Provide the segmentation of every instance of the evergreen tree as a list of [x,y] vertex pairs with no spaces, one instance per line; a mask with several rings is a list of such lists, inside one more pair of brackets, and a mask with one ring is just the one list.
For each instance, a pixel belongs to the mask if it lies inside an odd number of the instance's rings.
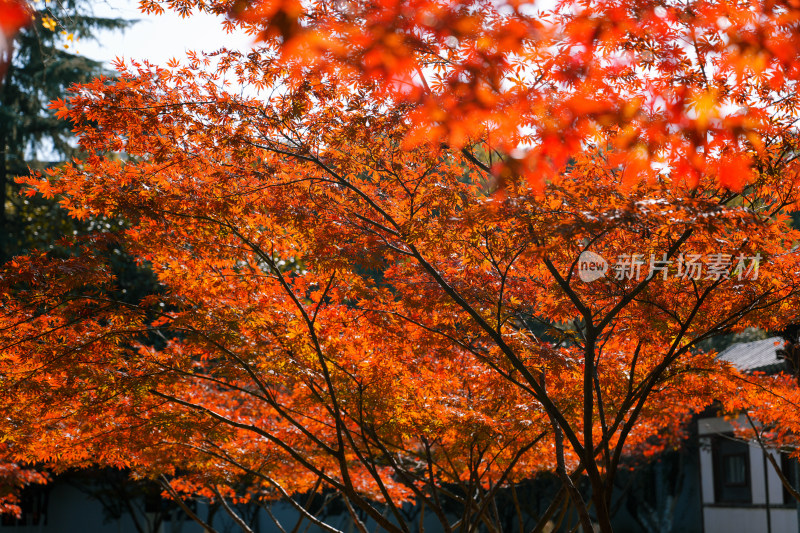
[[[78,155],[73,139],[70,122],[58,120],[47,106],[51,100],[63,97],[73,83],[83,83],[96,77],[110,74],[101,63],[80,55],[75,48],[76,41],[94,39],[101,30],[123,30],[131,21],[115,18],[102,18],[91,15],[91,4],[85,0],[53,0],[32,4],[33,21],[16,35],[14,53],[0,89],[0,263],[30,248],[49,246],[60,236],[82,229],[60,209],[55,201],[20,196],[15,177],[29,173],[29,168],[38,169],[53,165]],[[94,221],[87,224],[96,225],[103,222]]]

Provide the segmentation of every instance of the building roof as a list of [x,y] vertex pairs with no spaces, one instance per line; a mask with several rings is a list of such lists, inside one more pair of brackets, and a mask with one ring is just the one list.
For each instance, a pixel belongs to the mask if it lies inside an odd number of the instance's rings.
[[784,340],[777,336],[762,340],[734,344],[722,351],[717,357],[732,364],[738,369],[745,372],[756,372],[774,373],[785,369],[786,363],[784,359],[778,357],[778,351],[784,346]]

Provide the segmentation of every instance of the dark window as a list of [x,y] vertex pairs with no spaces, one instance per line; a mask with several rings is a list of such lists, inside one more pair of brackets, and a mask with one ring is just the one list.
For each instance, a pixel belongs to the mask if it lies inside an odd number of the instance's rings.
[[715,491],[715,502],[720,503],[752,503],[749,462],[749,447],[747,443],[737,440],[732,436],[720,436],[714,439],[712,447],[713,461],[713,471]]
[[730,453],[722,455],[723,463],[723,485],[739,487],[745,486],[747,482],[746,462],[747,458],[745,454],[737,453]]
[[[789,457],[789,455],[785,453],[781,453],[780,458],[780,464],[782,473],[791,486],[796,489],[798,488],[797,481],[797,461]],[[783,486],[783,503],[795,505],[797,502],[786,488]]]

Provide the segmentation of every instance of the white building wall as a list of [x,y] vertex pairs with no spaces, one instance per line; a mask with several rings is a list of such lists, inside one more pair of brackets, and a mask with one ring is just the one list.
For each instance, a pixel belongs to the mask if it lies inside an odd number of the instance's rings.
[[[783,485],[778,475],[776,474],[772,465],[768,463],[767,468],[770,473],[769,480],[769,492],[771,501],[782,502],[783,498]],[[769,452],[775,459],[778,465],[781,465],[781,461],[780,454],[774,450]]]
[[700,437],[700,458],[701,480],[701,491],[703,504],[709,503],[713,503],[715,499],[713,477],[711,474],[713,468],[711,446],[711,441],[710,437]]
[[790,508],[776,509],[771,509],[772,531],[775,533],[790,532],[794,533],[798,532],[798,513],[797,509]]
[[[698,420],[698,430],[701,445],[700,450],[701,485],[703,507],[704,533],[735,533],[742,532],[765,533],[800,533],[797,507],[783,505],[783,491],[781,482],[771,465],[767,464],[765,481],[764,456],[758,443],[750,443],[749,453],[752,505],[715,504],[711,437],[716,434],[732,433],[733,425],[721,418],[711,418]],[[767,519],[767,485],[769,489],[769,526]],[[741,417],[735,423],[745,424],[747,420]],[[771,454],[779,460],[777,452],[772,451]]]
[[[750,443],[749,451],[750,459],[750,467],[751,487],[752,501],[754,505],[765,505],[767,501],[764,464],[764,459],[762,451],[760,447],[757,443]],[[782,503],[780,499],[776,499],[773,493],[770,493],[770,503],[775,504]]]
[[766,524],[765,509],[732,508],[724,507],[704,507],[704,533],[767,533]]

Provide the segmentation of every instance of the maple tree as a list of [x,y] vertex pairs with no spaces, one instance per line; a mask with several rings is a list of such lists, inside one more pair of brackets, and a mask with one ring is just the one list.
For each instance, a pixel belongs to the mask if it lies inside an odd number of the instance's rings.
[[[610,531],[609,497],[623,454],[650,454],[675,441],[690,414],[732,390],[713,354],[697,349],[703,339],[752,326],[775,329],[796,318],[798,236],[787,214],[797,207],[795,62],[798,10],[791,3],[649,2],[563,1],[547,12],[522,3],[460,2],[184,2],[165,3],[185,14],[208,9],[263,39],[251,52],[223,51],[161,66],[119,61],[120,79],[85,83],[52,106],[73,125],[86,159],[26,180],[32,193],[58,198],[75,217],[104,216],[127,220],[125,231],[83,237],[69,259],[41,253],[15,258],[3,272],[2,355],[4,430],[20,457],[62,465],[110,464],[162,479],[172,497],[199,495],[225,502],[277,498],[327,488],[338,492],[361,530],[357,509],[388,532],[411,531],[399,510],[411,500],[434,514],[444,530],[497,529],[491,503],[501,486],[553,471],[563,485],[540,526],[563,504],[575,508],[584,527]],[[137,301],[122,301],[106,256],[119,248],[152,267],[164,291]],[[613,270],[584,282],[586,259],[616,261]],[[580,478],[588,479],[589,495],[577,489]]]
[[[57,237],[82,229],[81,224],[68,216],[54,200],[42,201],[21,198],[15,177],[30,174],[30,168],[41,168],[78,155],[68,123],[57,120],[47,106],[50,100],[64,94],[67,88],[74,83],[87,81],[102,73],[111,74],[99,64],[75,52],[74,45],[79,39],[91,39],[99,29],[120,29],[129,24],[119,19],[98,18],[91,15],[91,6],[80,0],[67,0],[53,3],[6,0],[0,3],[0,262],[36,246],[53,248]],[[0,465],[2,473],[2,491],[0,495],[0,514],[11,513],[20,516],[19,490],[32,483],[44,483],[49,478],[44,472],[18,464],[12,459]],[[11,457],[7,445],[0,446],[0,457]],[[108,221],[93,221],[90,226],[105,225]]]

